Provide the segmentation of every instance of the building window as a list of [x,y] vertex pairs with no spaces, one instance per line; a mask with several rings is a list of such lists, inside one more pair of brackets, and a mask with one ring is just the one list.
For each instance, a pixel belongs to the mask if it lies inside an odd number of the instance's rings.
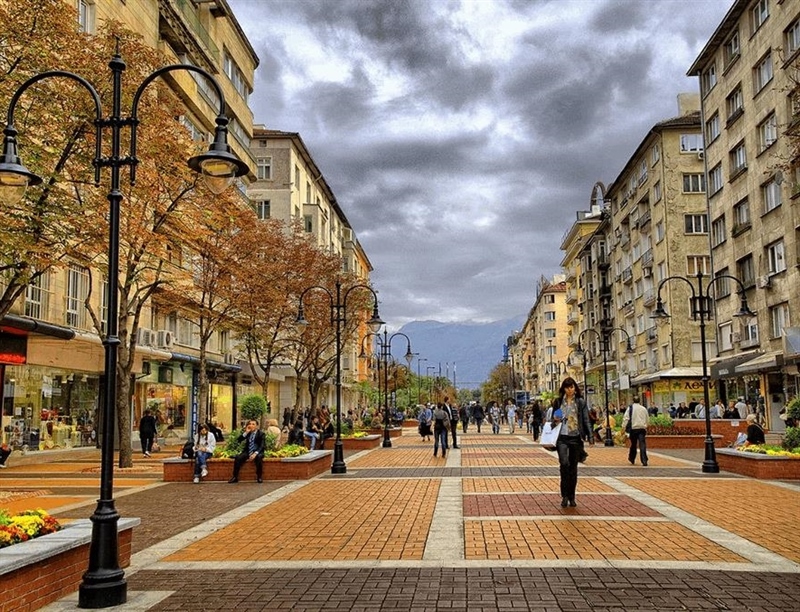
[[662,199],[662,189],[661,182],[659,181],[654,184],[653,189],[653,201],[658,202]]
[[258,180],[272,180],[271,167],[272,157],[266,157],[262,158],[257,158],[257,176]]
[[655,165],[660,159],[660,148],[659,144],[654,144],[651,151],[651,161],[652,165]]
[[713,294],[718,298],[726,297],[730,295],[730,284],[728,276],[729,274],[728,269],[724,268],[715,274],[715,281],[713,285]]
[[78,19],[79,31],[90,34],[94,34],[96,30],[95,21],[95,2],[92,0],[77,0],[76,6],[78,13]]
[[703,139],[702,134],[682,134],[680,137],[680,153],[697,153],[703,151]]
[[685,234],[708,234],[708,217],[704,214],[687,214],[685,217]]
[[557,330],[553,328],[547,328],[549,329],[545,329],[545,338],[548,339],[555,339],[557,334]]
[[45,272],[33,279],[26,289],[25,303],[25,307],[24,311],[26,316],[36,319],[48,319],[50,297],[51,293],[50,288],[50,276],[49,272]]
[[76,328],[83,328],[86,320],[85,311],[85,300],[88,293],[89,281],[89,272],[87,268],[76,264],[70,264],[67,270],[66,295],[66,325]]
[[744,141],[740,141],[729,153],[730,172],[731,178],[735,177],[746,169],[747,165],[746,153]]
[[270,218],[271,214],[271,204],[269,200],[256,201],[256,212],[258,220],[265,220]]
[[304,215],[304,226],[305,232],[310,233],[314,232],[313,231],[313,217],[310,215]]
[[726,69],[735,61],[739,58],[740,54],[739,35],[738,30],[729,37],[725,43],[723,52],[724,56],[724,65]]
[[224,54],[224,71],[236,90],[246,102],[248,101],[250,90],[249,86],[245,78],[243,73],[231,56],[230,56],[227,51]]
[[732,324],[730,321],[719,326],[720,351],[725,351],[733,349]]
[[784,329],[790,326],[790,316],[788,303],[783,303],[769,308],[772,338],[780,338]]
[[759,153],[764,151],[777,141],[777,121],[775,113],[773,112],[758,126],[759,142]]
[[715,64],[711,64],[701,75],[701,87],[702,95],[705,96],[713,89],[717,82],[716,72],[716,68]]
[[734,205],[733,210],[734,223],[733,228],[733,233],[737,234],[741,231],[751,226],[751,223],[749,207],[749,201],[745,198]]
[[655,237],[657,243],[663,240],[665,236],[664,224],[663,221],[658,221],[655,226]]
[[726,241],[726,226],[725,217],[724,214],[713,221],[711,230],[712,238],[712,247],[716,247]]
[[744,286],[747,287],[751,286],[755,284],[755,270],[752,255],[748,255],[737,261],[737,276]]
[[687,258],[687,273],[689,276],[693,276],[700,272],[704,275],[708,275],[710,272],[710,257],[706,255],[689,255]]
[[739,83],[736,87],[726,99],[727,122],[730,123],[740,116],[743,112],[743,96],[741,86]]
[[555,302],[555,295],[553,294],[547,294],[543,296],[543,302],[546,304],[554,304]]
[[192,119],[185,115],[181,115],[179,121],[180,119],[181,124],[185,126],[189,132],[190,136],[193,141],[201,142],[207,140],[207,132],[195,123]]
[[778,207],[782,204],[781,189],[779,184],[773,179],[762,185],[761,190],[763,205],[763,212],[766,213]]
[[753,74],[754,94],[759,92],[773,79],[773,68],[772,64],[771,53],[768,53],[753,69]]
[[769,4],[768,0],[758,0],[751,10],[750,17],[751,15],[751,32],[754,33],[760,28],[769,16]]
[[553,311],[546,311],[548,312],[544,312],[544,319],[545,321],[549,321],[551,322],[556,320],[556,313]]
[[715,141],[719,137],[720,133],[720,124],[719,113],[715,112],[711,118],[706,122],[706,139],[709,144]]
[[795,21],[785,30],[785,47],[787,58],[800,49],[800,19]]
[[683,174],[683,193],[704,193],[705,189],[705,183],[704,176],[701,172],[696,174]]
[[718,193],[722,189],[723,185],[722,167],[720,163],[709,171],[709,191],[711,195]]
[[757,345],[759,342],[759,331],[757,318],[753,317],[743,323],[741,328],[742,338],[742,342],[749,346]]
[[775,274],[786,270],[786,266],[785,251],[783,239],[782,239],[766,247],[768,259],[768,270],[769,274]]

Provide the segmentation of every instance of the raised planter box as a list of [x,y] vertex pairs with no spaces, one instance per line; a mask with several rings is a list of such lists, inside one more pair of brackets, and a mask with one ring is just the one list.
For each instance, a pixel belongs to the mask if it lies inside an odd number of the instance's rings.
[[[374,449],[380,446],[383,436],[375,434],[371,434],[360,438],[342,438],[342,445],[344,450],[350,450],[357,451]],[[332,448],[335,441],[334,439],[327,442]]]
[[[646,437],[646,444],[649,449],[700,449],[704,448],[705,442],[705,435],[654,435],[648,434]],[[715,447],[719,446],[722,436],[712,434]],[[627,440],[627,446],[630,447],[630,440]]]
[[[711,432],[715,442],[715,446],[719,446],[726,447],[735,441],[740,432],[746,433],[747,427],[747,423],[745,419],[736,420],[728,419],[711,419]],[[675,419],[674,426],[686,429],[691,429],[704,436],[706,431],[704,419]],[[650,436],[647,437],[649,442]]]
[[[92,528],[89,518],[67,523],[61,531],[0,549],[0,592],[2,596],[0,611],[16,612],[37,610],[78,590],[83,574],[87,571]],[[122,568],[129,566],[131,554],[132,529],[140,524],[139,518],[121,518],[118,522],[118,549],[119,563]]]
[[[390,427],[389,430],[390,438],[394,438],[402,436],[403,428],[401,427]],[[379,435],[382,440],[384,436],[384,428],[372,428],[368,430],[371,434]]]
[[416,419],[405,419],[403,422],[402,426],[405,427],[417,429],[419,426],[419,421]]
[[[285,458],[265,458],[263,464],[263,480],[306,480],[324,472],[330,468],[332,451],[326,450],[315,450],[299,457]],[[170,458],[163,461],[163,478],[165,482],[192,482],[194,473],[194,460],[177,458]],[[208,463],[208,475],[202,480],[207,481],[227,481],[232,477],[234,459],[210,459]],[[242,467],[239,474],[240,481],[256,481],[255,464],[251,461],[247,461]]]
[[759,479],[776,480],[800,480],[800,459],[743,452],[726,448],[716,450],[717,462],[721,470],[748,476]]

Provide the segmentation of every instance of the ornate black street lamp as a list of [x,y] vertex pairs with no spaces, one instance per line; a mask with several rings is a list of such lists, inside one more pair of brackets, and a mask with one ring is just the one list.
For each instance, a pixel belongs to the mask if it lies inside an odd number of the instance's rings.
[[389,363],[391,356],[391,346],[392,340],[396,337],[401,336],[405,338],[407,342],[407,350],[404,357],[409,367],[413,358],[413,354],[411,348],[410,338],[405,334],[401,332],[396,332],[390,335],[384,328],[382,339],[380,335],[376,334],[376,341],[381,350],[384,366],[384,390],[385,394],[384,427],[384,437],[382,445],[383,449],[392,447],[389,430],[390,421],[389,400],[388,375]]
[[756,315],[748,307],[744,284],[736,277],[729,275],[721,275],[713,277],[705,286],[704,294],[703,273],[699,270],[695,277],[697,281],[697,291],[688,277],[678,276],[670,276],[663,279],[659,284],[657,292],[657,306],[651,318],[664,319],[670,316],[664,309],[661,293],[662,288],[668,281],[677,280],[686,282],[691,290],[690,306],[693,320],[699,320],[701,347],[702,377],[705,407],[705,427],[706,431],[705,446],[705,455],[701,470],[705,473],[718,473],[719,469],[711,431],[710,410],[709,381],[707,366],[706,333],[706,326],[705,321],[711,317],[713,304],[709,291],[716,282],[723,279],[731,279],[739,285],[740,305],[739,311],[734,313],[733,317],[751,317]]
[[417,404],[419,405],[421,402],[421,381],[420,366],[420,362],[429,360],[426,358],[419,358],[418,356],[417,363],[417,372],[418,382]]
[[[609,402],[610,404],[608,377],[608,357],[610,337],[614,331],[621,331],[626,337],[626,353],[633,353],[634,351],[631,342],[631,338],[627,331],[620,327],[615,328],[607,326],[601,324],[601,333],[592,328],[588,328],[581,332],[578,338],[578,347],[576,352],[585,352],[582,345],[582,340],[584,335],[590,332],[595,335],[600,342],[603,360],[605,411],[606,417],[604,446],[610,447],[614,445],[610,424],[610,419]],[[585,367],[586,363],[584,360],[584,379],[585,377]]]
[[[433,403],[438,403],[438,390],[436,384],[435,374],[431,377],[430,388],[430,398]],[[430,372],[433,371],[434,373],[438,370],[436,366],[426,366],[426,377],[430,377]]]
[[378,301],[377,294],[370,286],[363,284],[351,285],[342,296],[341,281],[337,279],[335,285],[335,296],[325,287],[317,285],[309,287],[300,294],[296,323],[297,327],[306,327],[308,323],[304,316],[303,299],[308,292],[315,289],[323,291],[328,296],[330,307],[330,323],[335,326],[336,392],[336,412],[337,420],[333,462],[331,468],[331,474],[346,474],[346,465],[344,460],[343,445],[341,438],[341,353],[342,349],[341,336],[341,327],[346,324],[347,318],[346,308],[348,295],[355,289],[365,289],[371,292],[374,300],[372,316],[367,324],[373,332],[377,332],[383,324],[378,311]]
[[[130,184],[134,186],[138,161],[136,156],[139,101],[146,87],[159,76],[178,70],[193,71],[205,77],[215,90],[220,101],[214,140],[208,151],[188,160],[189,167],[205,176],[210,191],[220,194],[234,178],[245,175],[249,168],[231,152],[227,142],[227,119],[223,92],[213,76],[201,68],[186,64],[171,65],[157,69],[144,79],[135,92],[129,117],[121,117],[122,75],[127,66],[117,52],[108,63],[112,73],[112,107],[110,116],[104,117],[99,93],[85,78],[71,72],[58,70],[44,72],[30,78],[17,89],[9,103],[0,168],[0,200],[11,204],[23,198],[27,186],[41,185],[43,179],[27,169],[18,156],[14,112],[21,95],[35,83],[50,78],[65,78],[76,82],[88,91],[94,102],[95,148],[95,184],[99,185],[101,168],[110,168],[109,223],[107,306],[107,333],[104,339],[104,404],[102,410],[104,429],[101,446],[100,498],[91,519],[92,529],[88,568],[80,584],[78,606],[82,608],[101,608],[121,605],[127,601],[127,585],[123,571],[119,566],[118,543],[118,515],[113,497],[114,438],[117,397],[118,325],[118,279],[120,236],[120,208],[122,200],[120,173],[123,166],[130,167]],[[121,156],[122,128],[130,128],[129,156]],[[111,139],[110,156],[102,155],[102,138],[105,129],[110,131]]]

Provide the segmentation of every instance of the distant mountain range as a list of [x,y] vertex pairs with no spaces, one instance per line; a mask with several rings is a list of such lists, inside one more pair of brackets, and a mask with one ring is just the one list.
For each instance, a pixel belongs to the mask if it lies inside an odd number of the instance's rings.
[[[399,330],[411,339],[412,352],[419,353],[419,357],[428,360],[419,363],[419,373],[424,376],[429,366],[436,367],[436,375],[439,376],[439,367],[441,363],[441,376],[448,375],[452,381],[455,372],[456,385],[460,388],[477,388],[486,381],[490,372],[503,358],[504,346],[509,335],[521,329],[525,319],[524,314],[513,318],[487,323],[444,323],[436,321],[413,321],[405,325]],[[392,342],[393,355],[402,362],[405,345],[401,337]],[[416,357],[411,366],[413,371],[417,373],[417,362]]]

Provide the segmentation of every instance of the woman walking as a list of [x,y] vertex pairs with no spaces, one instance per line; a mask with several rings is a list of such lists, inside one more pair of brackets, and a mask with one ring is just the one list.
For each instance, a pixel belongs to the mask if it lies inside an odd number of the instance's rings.
[[562,500],[561,507],[576,506],[575,494],[577,486],[578,464],[583,452],[583,439],[589,440],[590,444],[594,445],[587,406],[577,385],[573,378],[567,376],[560,385],[559,396],[555,401],[553,407],[553,423],[561,423],[561,428],[556,445],[560,469],[560,489]]

